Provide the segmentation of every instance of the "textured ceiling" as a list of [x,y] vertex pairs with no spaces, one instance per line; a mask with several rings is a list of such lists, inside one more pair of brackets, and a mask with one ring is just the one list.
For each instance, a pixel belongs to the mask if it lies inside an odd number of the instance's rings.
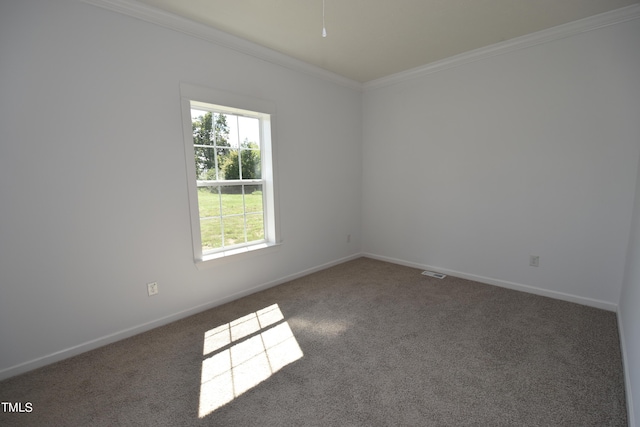
[[143,3],[215,28],[363,83],[506,40],[637,3],[637,0],[325,0],[325,18],[327,37],[322,38],[322,0],[137,0]]

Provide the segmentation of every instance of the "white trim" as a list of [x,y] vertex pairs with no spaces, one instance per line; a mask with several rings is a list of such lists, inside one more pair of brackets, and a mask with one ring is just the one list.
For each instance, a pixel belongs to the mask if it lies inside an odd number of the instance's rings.
[[241,246],[234,249],[229,249],[204,255],[201,260],[195,260],[195,264],[198,270],[205,270],[214,266],[218,266],[225,263],[243,261],[258,255],[262,255],[276,251],[277,251],[283,242],[282,241],[273,243],[266,242],[250,245]]
[[129,328],[92,340],[22,363],[0,370],[0,380],[8,378],[48,365],[83,353],[142,333],[173,322],[255,293],[296,279],[361,257],[360,252],[333,261],[276,279],[207,303],[202,304]]
[[275,115],[277,110],[276,103],[240,93],[232,92],[215,88],[198,85],[185,82],[179,82],[180,93],[182,98],[201,103],[210,104],[215,106],[215,111],[229,112],[230,114],[247,113],[248,116],[253,117],[260,118],[266,115]]
[[540,288],[533,286],[470,274],[448,269],[419,263],[411,262],[389,257],[368,253],[362,253],[362,256],[418,269],[435,271],[456,277],[505,288],[556,299],[616,312],[619,305],[610,302],[588,298]]
[[[594,300],[517,284],[453,271],[369,253],[357,253],[285,276],[227,296],[214,301],[202,304],[129,328],[71,347],[0,370],[0,381],[86,352],[139,334],[207,310],[249,295],[346,262],[362,257],[366,257],[405,266],[421,269],[428,269],[447,273],[451,276],[474,280],[479,282],[549,297],[618,312],[618,321],[621,317],[618,306],[602,301]],[[619,322],[621,344],[623,351],[623,361],[625,369],[625,379],[630,425],[634,418],[630,385],[630,380],[628,374],[624,335],[620,321]]]
[[[218,89],[181,82],[180,87],[186,172],[194,262],[199,269],[206,268],[214,263],[219,263],[222,257],[246,258],[249,252],[263,252],[282,243],[280,229],[277,193],[277,168],[275,164],[276,142],[275,136],[276,104],[270,101]],[[267,245],[251,242],[230,248],[217,250],[209,253],[203,253],[200,229],[201,225],[199,216],[196,172],[193,160],[194,155],[191,110],[193,104],[200,104],[205,110],[233,114],[239,114],[260,119],[261,132],[260,141],[263,179],[251,180],[215,181],[216,184],[232,183],[237,184],[249,184],[260,181],[263,187],[264,224],[265,240],[260,242]]]
[[628,422],[628,426],[636,426],[634,410],[634,402],[632,394],[632,386],[631,382],[629,360],[627,356],[627,348],[625,336],[622,319],[623,319],[622,309],[619,305],[617,312],[617,320],[619,331],[620,347],[622,358],[624,379],[625,381],[625,391],[627,408]]
[[522,49],[550,42],[600,28],[640,18],[640,3],[625,7],[540,31],[463,53],[438,61],[364,83],[363,87],[365,91],[395,84],[452,68]]
[[267,62],[281,66],[285,68],[305,73],[357,91],[363,91],[361,83],[284,54],[211,27],[133,0],[82,0],[86,3],[148,22],[201,39],[238,52],[261,59]]
[[165,11],[131,0],[82,0],[86,3],[168,28],[266,61],[286,68],[301,72],[353,89],[360,91],[383,87],[502,54],[568,37],[584,32],[640,18],[640,5],[636,4],[561,25],[470,51],[365,83],[361,83],[257,44]]

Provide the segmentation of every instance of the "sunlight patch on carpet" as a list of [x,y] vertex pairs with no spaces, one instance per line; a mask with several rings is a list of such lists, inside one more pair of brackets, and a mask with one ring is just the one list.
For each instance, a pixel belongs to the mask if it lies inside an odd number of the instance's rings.
[[208,331],[204,334],[203,356],[207,356],[202,365],[199,411],[199,417],[202,418],[264,381],[285,366],[303,357],[303,353],[296,340],[278,305],[275,304]]

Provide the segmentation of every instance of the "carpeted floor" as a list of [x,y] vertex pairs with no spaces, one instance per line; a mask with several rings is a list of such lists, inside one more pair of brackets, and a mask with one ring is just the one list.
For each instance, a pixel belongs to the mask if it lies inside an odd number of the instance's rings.
[[623,375],[615,313],[450,277],[442,280],[422,276],[420,270],[362,258],[293,281],[154,330],[8,380],[0,382],[0,401],[32,402],[32,413],[14,414],[0,413],[0,425],[75,426],[203,426],[627,426]]

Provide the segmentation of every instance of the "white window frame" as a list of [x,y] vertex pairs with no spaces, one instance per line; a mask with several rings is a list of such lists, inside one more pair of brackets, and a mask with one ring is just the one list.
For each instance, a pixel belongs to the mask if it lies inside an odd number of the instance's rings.
[[[274,134],[276,109],[274,104],[267,101],[216,89],[181,83],[180,88],[182,113],[185,160],[187,176],[189,205],[194,261],[198,268],[205,268],[219,262],[232,259],[236,260],[276,249],[281,242],[279,234],[279,222],[276,177],[276,155]],[[260,132],[262,182],[263,191],[264,227],[265,240],[260,242],[250,242],[206,253],[203,253],[201,237],[196,170],[194,159],[194,151],[191,110],[192,106],[203,108],[205,104],[214,107],[216,112],[260,118],[261,127]]]

